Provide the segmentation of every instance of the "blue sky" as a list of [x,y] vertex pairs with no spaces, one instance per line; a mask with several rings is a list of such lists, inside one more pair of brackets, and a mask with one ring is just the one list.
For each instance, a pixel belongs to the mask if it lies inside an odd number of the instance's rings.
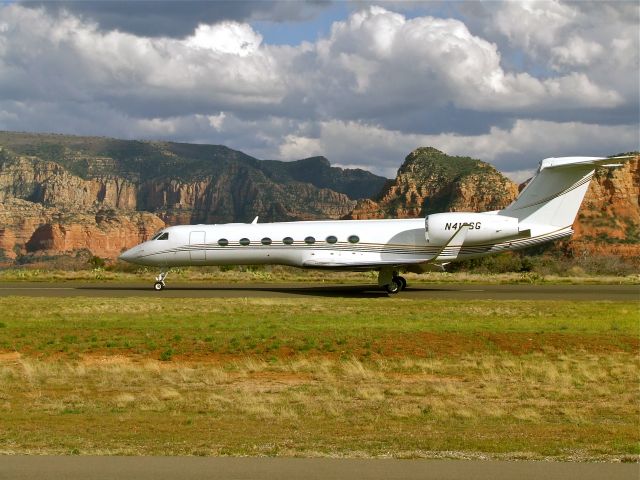
[[266,43],[276,45],[298,45],[304,41],[313,42],[326,35],[330,32],[331,25],[335,22],[345,18],[351,10],[346,2],[342,2],[330,5],[323,9],[316,15],[304,20],[289,20],[285,21],[265,20],[256,20],[250,22],[254,29],[262,34]]
[[289,160],[324,154],[335,165],[364,168],[391,177],[411,150],[429,145],[455,155],[467,155],[489,161],[518,181],[530,174],[541,158],[564,155],[602,155],[638,149],[640,73],[638,35],[640,7],[637,2],[564,2],[560,1],[478,2],[418,2],[162,1],[130,2],[116,0],[97,2],[3,2],[0,11],[0,129],[224,144],[260,158]]

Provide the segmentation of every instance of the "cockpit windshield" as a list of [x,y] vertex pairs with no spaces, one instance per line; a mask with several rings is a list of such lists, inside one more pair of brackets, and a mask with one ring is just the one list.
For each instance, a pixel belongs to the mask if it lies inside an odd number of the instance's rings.
[[159,231],[151,238],[152,242],[154,240],[168,240],[169,232]]

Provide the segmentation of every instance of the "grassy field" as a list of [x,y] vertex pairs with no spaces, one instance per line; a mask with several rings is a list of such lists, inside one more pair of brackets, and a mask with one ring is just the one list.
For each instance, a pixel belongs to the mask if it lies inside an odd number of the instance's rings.
[[467,301],[458,304],[448,301],[393,299],[232,299],[40,298],[0,297],[0,453],[254,455],[536,458],[637,461],[640,453],[640,366],[639,303],[547,301]]

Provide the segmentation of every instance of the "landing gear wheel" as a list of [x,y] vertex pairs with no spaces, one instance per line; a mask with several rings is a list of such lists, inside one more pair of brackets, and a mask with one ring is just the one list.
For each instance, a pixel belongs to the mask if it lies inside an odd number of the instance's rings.
[[155,278],[154,289],[156,291],[160,291],[164,289],[165,285],[165,279],[168,273],[168,271],[161,271],[159,275]]
[[394,279],[397,281],[401,284],[401,290],[405,290],[407,286],[407,282],[405,278],[401,276],[399,276]]
[[402,284],[401,283],[397,278],[393,278],[390,284],[385,285],[385,290],[390,294],[396,294],[400,292],[402,288]]

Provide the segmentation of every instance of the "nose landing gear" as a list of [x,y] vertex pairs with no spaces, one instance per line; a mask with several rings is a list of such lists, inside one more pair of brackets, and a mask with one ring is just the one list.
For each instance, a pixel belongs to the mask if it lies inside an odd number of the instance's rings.
[[163,290],[165,286],[165,281],[164,281],[168,273],[168,272],[163,271],[156,277],[156,281],[154,285],[154,290],[159,291]]

